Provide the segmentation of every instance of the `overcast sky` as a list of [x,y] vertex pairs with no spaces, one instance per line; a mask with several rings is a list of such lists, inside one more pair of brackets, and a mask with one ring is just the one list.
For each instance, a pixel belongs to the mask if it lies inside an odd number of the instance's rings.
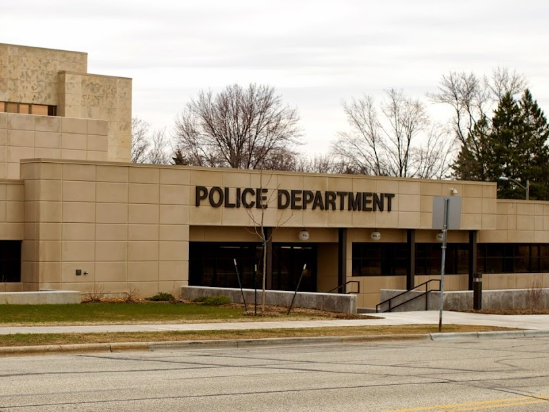
[[[5,3],[0,13],[0,42],[5,43],[88,52],[89,73],[133,77],[133,114],[151,123],[154,127],[172,129],[174,117],[200,89],[220,90],[228,84],[237,83],[245,86],[252,82],[274,86],[288,105],[298,108],[301,117],[306,153],[325,153],[339,131],[347,130],[347,126],[340,101],[365,94],[381,96],[387,88],[401,88],[410,96],[423,98],[427,92],[435,92],[441,76],[451,71],[471,71],[479,75],[488,74],[498,66],[507,67],[525,75],[534,97],[545,111],[549,110],[549,2],[541,0],[463,0],[455,1],[433,0],[292,0],[216,0],[180,1],[102,0],[87,1],[65,0],[19,0]],[[435,118],[442,119],[441,109],[432,107]]]

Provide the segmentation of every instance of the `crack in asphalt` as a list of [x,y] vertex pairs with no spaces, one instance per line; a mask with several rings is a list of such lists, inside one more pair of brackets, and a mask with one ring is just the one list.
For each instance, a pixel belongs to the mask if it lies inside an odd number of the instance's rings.
[[[219,369],[220,368],[235,369],[278,370],[280,375],[287,371],[307,373],[322,373],[342,375],[363,375],[382,378],[412,378],[421,380],[392,383],[378,383],[337,386],[311,387],[256,391],[243,391],[227,393],[215,393],[191,395],[141,397],[91,400],[50,403],[45,402],[36,404],[2,406],[0,412],[5,412],[17,409],[87,405],[102,404],[118,402],[144,402],[171,399],[203,399],[219,397],[246,396],[323,391],[354,390],[374,388],[408,386],[432,384],[455,385],[521,396],[526,398],[549,402],[548,398],[522,392],[517,388],[503,388],[495,383],[516,381],[521,383],[532,379],[548,379],[549,375],[513,376],[489,379],[489,374],[499,372],[523,372],[523,369],[509,363],[532,358],[527,356],[510,359],[501,359],[503,352],[535,353],[521,350],[529,345],[517,345],[512,349],[499,350],[475,347],[470,350],[497,352],[501,355],[499,359],[491,359],[494,364],[508,366],[503,369],[478,370],[462,368],[447,368],[421,365],[426,361],[420,360],[394,364],[376,364],[370,359],[368,363],[363,362],[355,363],[351,361],[346,362],[286,359],[282,358],[295,354],[289,351],[278,356],[264,357],[243,354],[238,356],[211,352],[195,355],[194,358],[203,357],[216,361],[212,363],[172,359],[168,356],[150,359],[134,356],[116,356],[76,355],[82,358],[125,362],[126,361],[165,365],[178,365],[173,368],[162,367],[119,370],[121,369],[96,371],[42,372],[16,373],[0,375],[0,377],[14,377],[83,374],[158,372]],[[374,373],[366,371],[338,371],[328,369],[332,365],[358,366],[394,369],[409,369],[411,373],[405,375],[390,373]],[[480,377],[460,380],[442,377],[443,372],[475,373]],[[235,378],[234,373],[214,376],[203,377],[199,379],[220,379]],[[330,350],[317,350],[313,349],[306,352],[310,354],[330,352]],[[434,377],[419,372],[437,371],[440,376]],[[233,360],[232,364],[222,364],[215,358]],[[237,361],[260,361],[264,363],[238,364]],[[180,380],[192,380],[198,377],[176,378]],[[7,395],[0,398],[13,398],[18,395]],[[75,394],[89,393],[93,391],[80,391]],[[267,364],[263,362],[276,362],[276,364]],[[454,345],[447,345],[449,351]],[[34,396],[27,392],[24,396]],[[50,391],[47,395],[55,395]],[[468,349],[460,346],[461,350]],[[386,344],[382,349],[387,349]]]

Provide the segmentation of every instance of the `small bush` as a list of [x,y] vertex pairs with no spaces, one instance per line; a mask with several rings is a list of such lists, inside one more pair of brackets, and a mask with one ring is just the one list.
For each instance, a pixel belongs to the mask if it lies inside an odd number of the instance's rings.
[[95,286],[89,291],[84,294],[82,298],[82,303],[95,303],[102,302],[107,294],[103,289],[102,285],[96,285],[98,286],[93,285]]
[[218,306],[232,303],[230,298],[226,296],[222,295],[217,295],[219,296],[208,296],[199,297],[194,299],[193,302],[200,303],[211,306]]
[[158,293],[158,294],[148,298],[146,300],[150,301],[165,302],[170,302],[175,301],[175,299],[173,295],[169,293],[162,292]]
[[126,293],[125,291],[125,297],[124,295],[123,301],[127,303],[134,303],[138,301],[139,300],[138,295],[138,290],[134,288],[130,288]]
[[532,311],[544,308],[545,300],[545,291],[543,288],[542,282],[538,279],[531,282],[531,284],[527,291],[526,299],[527,309],[530,309]]

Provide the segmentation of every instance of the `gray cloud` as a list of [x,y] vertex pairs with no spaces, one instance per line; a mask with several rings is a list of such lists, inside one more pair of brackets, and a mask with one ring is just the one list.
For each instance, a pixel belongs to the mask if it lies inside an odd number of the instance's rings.
[[548,46],[549,34],[545,21],[549,13],[549,3],[527,0],[518,3],[514,0],[414,0],[389,0],[375,2],[359,0],[238,0],[168,1],[145,2],[138,0],[79,2],[68,0],[31,1],[22,0],[5,7],[0,15],[3,42],[89,52],[89,71],[134,78],[134,112],[159,127],[170,127],[177,112],[202,88],[218,89],[229,82],[266,83],[275,86],[290,105],[299,107],[307,140],[317,147],[327,147],[326,142],[346,127],[340,104],[341,100],[365,93],[379,96],[388,87],[402,88],[417,97],[435,89],[441,76],[451,70],[473,71],[481,75],[500,65],[513,68],[529,77],[533,94],[542,106],[549,106]]

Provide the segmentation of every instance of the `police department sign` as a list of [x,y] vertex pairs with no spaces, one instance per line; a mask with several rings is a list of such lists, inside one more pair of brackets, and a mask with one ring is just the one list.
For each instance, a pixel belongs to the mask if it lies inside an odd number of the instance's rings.
[[395,193],[359,192],[329,191],[293,190],[277,189],[275,199],[269,189],[263,188],[223,188],[216,186],[209,188],[202,186],[195,186],[195,206],[199,207],[208,203],[211,207],[242,208],[268,208],[270,204],[275,205],[279,209],[306,210],[337,210],[360,211],[385,211],[390,212],[392,208],[392,202],[395,197]]

